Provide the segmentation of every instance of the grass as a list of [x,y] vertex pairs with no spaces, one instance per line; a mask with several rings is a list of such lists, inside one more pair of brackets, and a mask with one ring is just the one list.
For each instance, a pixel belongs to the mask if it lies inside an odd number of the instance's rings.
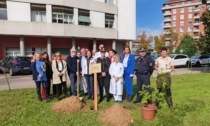
[[[188,75],[172,76],[172,90],[174,106],[174,110],[170,111],[165,101],[161,104],[159,108],[153,121],[144,121],[141,117],[140,108],[140,104],[127,103],[125,100],[122,104],[124,106],[131,106],[131,108],[136,108],[130,110],[134,116],[134,123],[131,124],[131,126],[137,126],[141,125],[146,126],[210,126],[210,90],[210,74],[197,74],[193,75]],[[108,103],[104,100],[100,105],[100,110],[96,112],[89,110],[89,107],[87,107],[78,113],[71,115],[58,113],[51,110],[51,105],[58,100],[54,99],[48,103],[38,101],[35,89],[22,89],[20,90],[4,91],[0,91],[0,126],[14,126],[38,126],[42,125],[51,126],[97,126],[102,125],[98,119],[98,116],[100,116],[106,108],[110,107],[114,103],[112,102]],[[88,106],[92,105],[92,100],[85,100]],[[152,86],[156,87],[155,85],[156,78],[152,78]]]

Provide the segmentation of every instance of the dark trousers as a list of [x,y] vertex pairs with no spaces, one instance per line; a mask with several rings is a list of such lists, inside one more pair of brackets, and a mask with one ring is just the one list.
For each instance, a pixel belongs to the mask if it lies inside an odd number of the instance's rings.
[[62,82],[61,84],[57,84],[55,85],[56,89],[56,97],[59,98],[60,98],[60,97],[62,93],[63,90],[64,95],[67,96],[67,86],[66,82]]
[[93,75],[85,75],[85,77],[87,85],[88,95],[89,97],[93,97]]
[[108,76],[103,77],[100,75],[98,76],[99,88],[100,96],[100,100],[103,100],[103,89],[105,86],[106,97],[108,101],[110,99],[109,88],[110,87],[109,78]]
[[41,93],[41,86],[43,86],[45,93],[45,94],[47,97],[48,99],[47,93],[48,95],[47,88],[47,84],[46,83],[48,82],[44,81],[35,81],[36,85],[36,89],[38,97],[39,98],[41,99],[42,98]]
[[51,79],[47,79],[47,84],[46,82],[47,86],[47,94],[48,92],[47,97],[51,96],[50,95],[51,83]]
[[53,84],[52,87],[53,85],[53,95],[56,95],[56,85]]
[[149,87],[148,87],[150,84],[150,74],[146,75],[137,75],[137,101],[141,101],[142,100],[142,96],[140,95],[140,91],[142,91],[142,88],[144,84],[146,86],[145,89],[150,95],[151,92]]
[[71,89],[70,87],[70,89],[71,95],[76,96],[77,95],[76,90],[76,83],[77,77],[76,73],[70,73]]

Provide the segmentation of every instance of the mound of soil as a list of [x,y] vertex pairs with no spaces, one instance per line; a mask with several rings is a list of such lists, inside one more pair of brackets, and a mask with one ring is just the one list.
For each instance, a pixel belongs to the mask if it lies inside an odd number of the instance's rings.
[[72,114],[80,111],[84,106],[84,105],[78,97],[74,96],[67,98],[62,100],[58,102],[53,104],[52,108],[54,111],[63,113]]
[[112,105],[109,109],[106,110],[104,114],[102,114],[99,118],[102,123],[112,126],[129,126],[129,124],[133,122],[134,119],[130,112],[124,109],[121,105],[117,104]]

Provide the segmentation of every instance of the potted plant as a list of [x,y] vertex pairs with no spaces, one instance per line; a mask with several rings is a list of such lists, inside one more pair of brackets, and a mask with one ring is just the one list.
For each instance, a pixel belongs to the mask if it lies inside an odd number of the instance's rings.
[[[142,118],[146,120],[153,120],[157,109],[158,104],[163,101],[164,95],[164,93],[160,93],[156,90],[150,86],[145,86],[144,84],[143,89],[144,90],[140,91],[140,94],[142,98],[142,102],[143,104],[141,106],[141,110]],[[149,88],[150,93],[147,91]]]

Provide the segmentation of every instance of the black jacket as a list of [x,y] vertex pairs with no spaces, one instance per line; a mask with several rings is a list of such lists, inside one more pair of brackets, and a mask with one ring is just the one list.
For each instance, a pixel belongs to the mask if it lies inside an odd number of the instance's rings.
[[77,56],[71,57],[71,56],[70,54],[67,58],[66,63],[67,61],[67,64],[68,74],[72,73],[76,73],[77,71],[77,61],[78,57]]
[[[97,60],[97,63],[101,63],[101,71],[106,73],[106,75],[109,75],[109,73],[110,61],[108,57],[103,58],[99,57]],[[98,74],[101,75],[101,74],[102,73]]]

